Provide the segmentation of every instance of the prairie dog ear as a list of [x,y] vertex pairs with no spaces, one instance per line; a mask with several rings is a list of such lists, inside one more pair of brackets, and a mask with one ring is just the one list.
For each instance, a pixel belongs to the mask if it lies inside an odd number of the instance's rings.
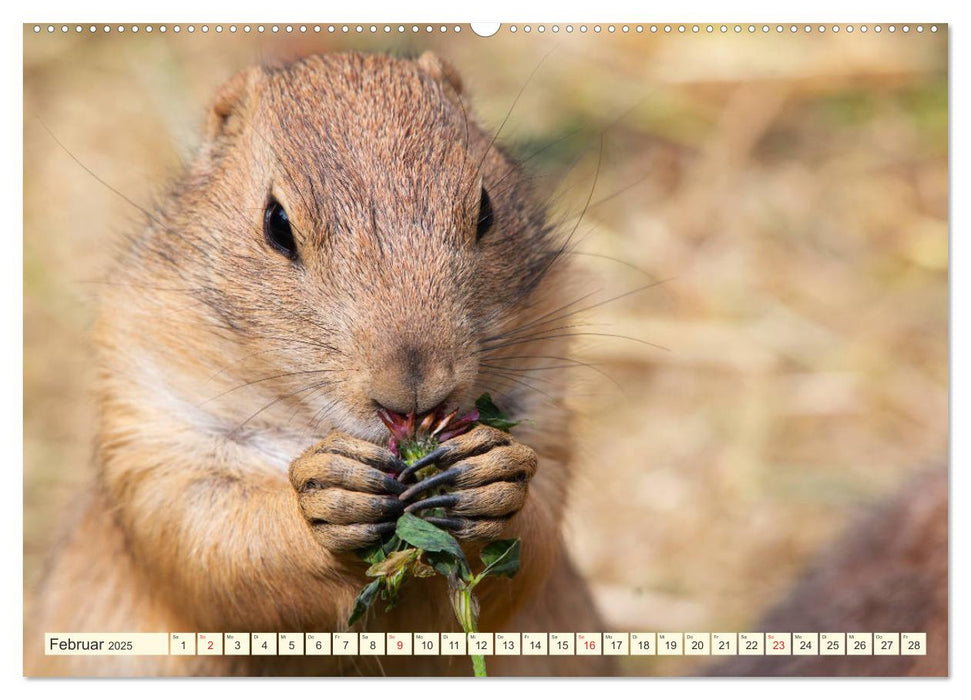
[[232,135],[239,132],[242,126],[242,117],[245,113],[251,99],[255,92],[255,87],[263,75],[262,69],[258,66],[252,66],[237,73],[231,78],[219,89],[210,109],[205,128],[207,139],[214,140],[223,136]]
[[418,65],[424,72],[437,80],[450,86],[458,96],[462,94],[463,87],[461,78],[456,69],[449,63],[441,58],[431,51],[425,51],[417,60]]

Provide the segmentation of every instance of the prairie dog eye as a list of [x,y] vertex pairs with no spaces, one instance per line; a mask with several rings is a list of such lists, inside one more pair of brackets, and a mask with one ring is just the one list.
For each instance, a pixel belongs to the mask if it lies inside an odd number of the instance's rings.
[[292,261],[297,259],[298,253],[289,218],[282,205],[276,200],[271,198],[265,209],[263,224],[265,238],[268,244],[275,250]]
[[494,214],[490,198],[484,186],[481,190],[479,210],[477,219],[476,240],[479,241],[492,227],[494,220]]

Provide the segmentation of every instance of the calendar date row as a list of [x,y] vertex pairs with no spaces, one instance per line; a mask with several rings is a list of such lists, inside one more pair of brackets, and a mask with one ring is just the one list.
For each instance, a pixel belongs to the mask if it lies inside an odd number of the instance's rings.
[[361,632],[279,633],[244,632],[208,633],[174,632],[170,633],[66,633],[45,635],[45,653],[49,655],[214,655],[219,656],[280,655],[360,656],[427,655],[619,655],[724,655],[922,655],[926,653],[926,633],[873,633],[869,632],[809,633],[608,632],[604,633],[566,632],[534,633],[381,633]]

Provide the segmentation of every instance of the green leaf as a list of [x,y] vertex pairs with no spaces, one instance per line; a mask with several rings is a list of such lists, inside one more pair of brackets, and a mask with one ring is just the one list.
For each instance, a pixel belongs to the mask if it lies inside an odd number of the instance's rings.
[[397,520],[396,534],[403,540],[411,545],[427,552],[440,552],[450,554],[458,564],[463,573],[469,571],[469,566],[463,551],[455,538],[444,530],[410,513],[405,513]]
[[385,556],[396,550],[402,543],[400,538],[395,534],[388,541],[382,545],[382,549]]
[[478,422],[498,429],[507,432],[513,427],[519,424],[520,421],[512,421],[494,404],[488,392],[483,394],[476,400],[475,404],[479,414]]
[[460,566],[453,555],[447,552],[427,552],[423,555],[430,565],[440,574],[447,577],[458,577]]
[[374,601],[376,595],[382,583],[382,579],[378,578],[371,582],[360,592],[355,600],[353,609],[348,621],[348,626],[352,626],[355,622],[359,620],[370,607]]
[[479,579],[488,576],[506,576],[510,578],[516,575],[520,567],[521,541],[517,539],[498,540],[490,543],[481,550],[480,557],[486,567],[479,575]]
[[419,554],[418,550],[414,548],[405,549],[393,552],[387,556],[384,560],[373,563],[366,571],[366,575],[374,577],[387,576],[392,576],[396,571],[407,567],[416,560]]
[[358,556],[363,560],[372,565],[383,561],[392,553],[397,550],[402,543],[400,539],[396,535],[392,535],[386,542],[380,543],[357,551]]
[[386,555],[383,549],[383,545],[379,543],[379,544],[359,550],[357,553],[364,561],[370,564],[376,564],[386,559]]
[[385,611],[390,611],[397,603],[400,588],[406,578],[406,573],[404,568],[399,568],[389,576],[377,580],[385,581],[385,591],[388,595],[381,597],[389,601]]

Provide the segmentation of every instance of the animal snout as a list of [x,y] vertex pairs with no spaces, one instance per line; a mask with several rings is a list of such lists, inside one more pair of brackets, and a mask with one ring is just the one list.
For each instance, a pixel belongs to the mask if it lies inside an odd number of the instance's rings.
[[419,414],[433,409],[448,400],[456,391],[458,382],[452,360],[438,358],[416,345],[402,345],[389,360],[372,371],[371,399],[385,409],[404,414],[414,411]]

